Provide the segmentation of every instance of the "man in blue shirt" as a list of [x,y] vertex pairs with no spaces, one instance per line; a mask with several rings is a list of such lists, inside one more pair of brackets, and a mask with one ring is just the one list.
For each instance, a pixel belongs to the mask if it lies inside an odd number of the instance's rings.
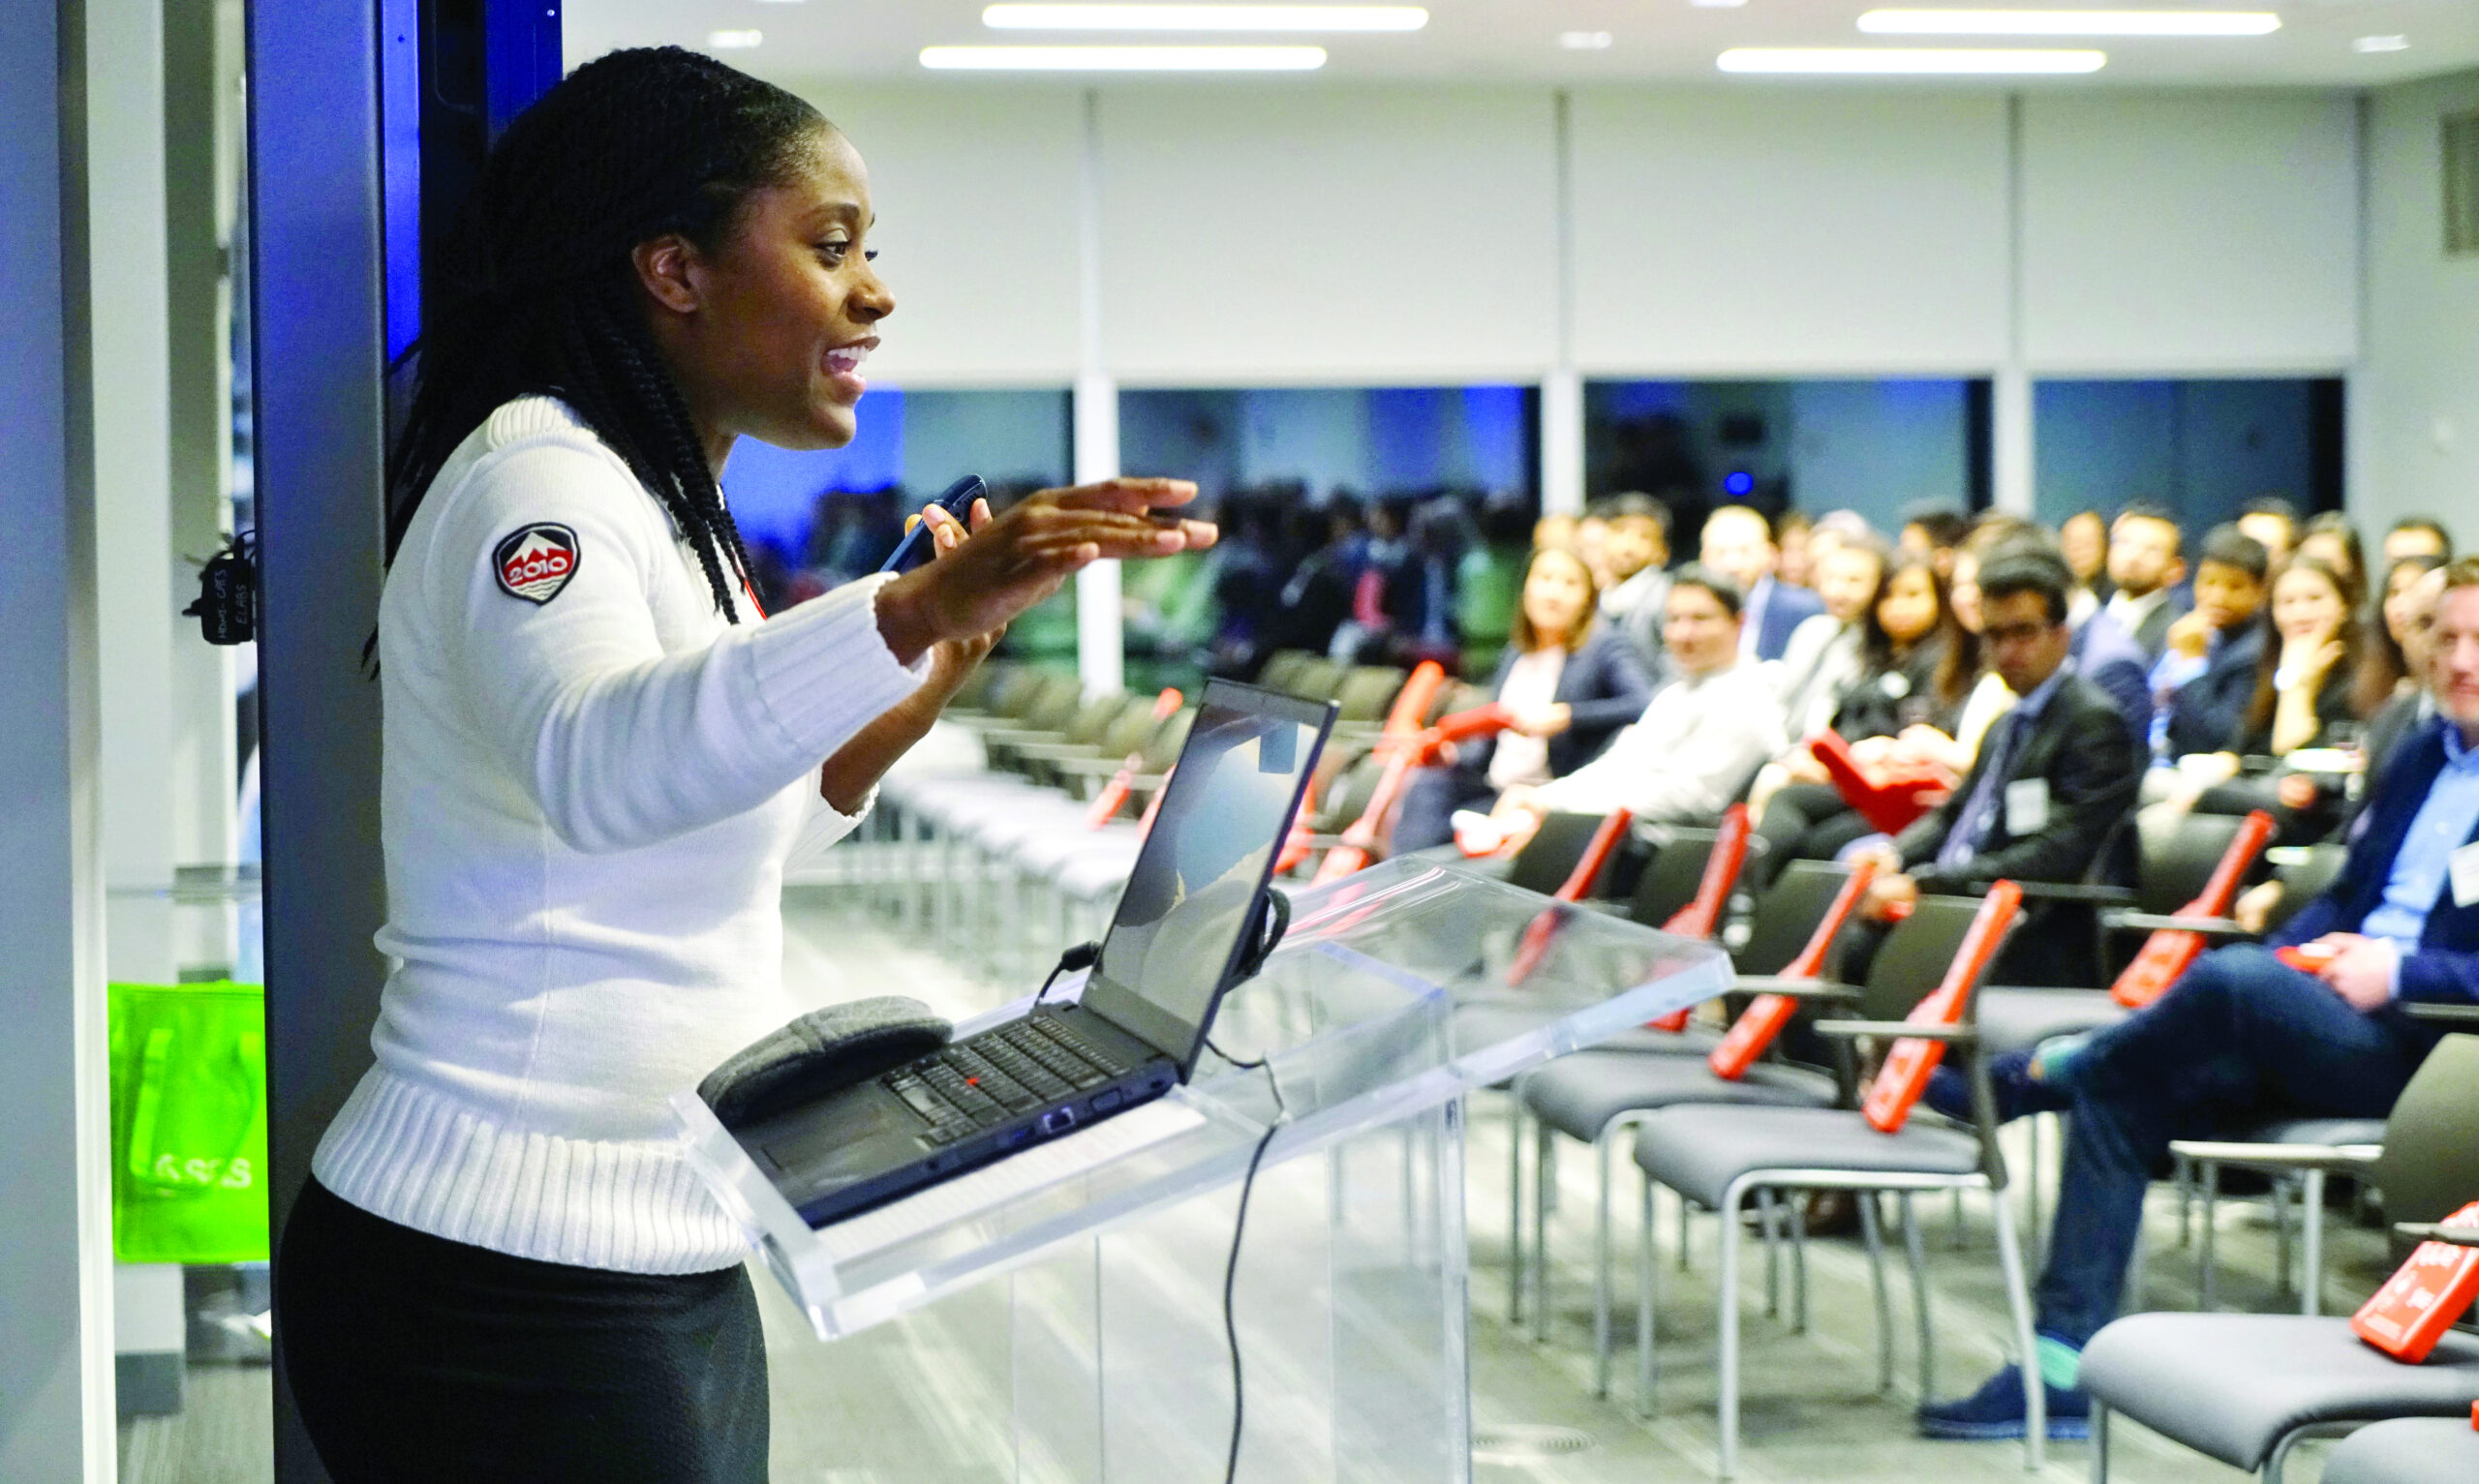
[[[2047,1264],[2037,1290],[2039,1354],[2053,1437],[2085,1436],[2089,1403],[2075,1382],[2080,1348],[2115,1313],[2150,1177],[2171,1141],[2276,1109],[2297,1116],[2384,1118],[2439,1033],[2402,1013],[2402,1001],[2479,1002],[2479,559],[2464,559],[2446,568],[2430,662],[2437,718],[2401,743],[2354,828],[2348,863],[2332,888],[2307,904],[2265,945],[2227,948],[2204,956],[2158,1002],[2106,1030],[1995,1063],[2002,1117],[2050,1109],[2072,1113]],[[1918,1424],[1929,1437],[1984,1439],[2021,1435],[2026,1422],[2019,1374],[2010,1366],[1969,1399],[1922,1406]],[[2299,946],[2328,956],[2311,973],[2283,962],[2275,950]],[[1932,1105],[1950,1107],[1956,1091],[1950,1080],[1935,1090]]]

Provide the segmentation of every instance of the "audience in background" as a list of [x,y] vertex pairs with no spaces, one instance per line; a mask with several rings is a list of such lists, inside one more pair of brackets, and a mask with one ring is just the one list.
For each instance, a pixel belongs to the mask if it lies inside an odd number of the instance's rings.
[[2433,556],[2449,561],[2455,556],[2452,538],[2442,524],[2432,517],[2412,515],[2399,519],[2388,530],[2382,545],[2382,555],[2388,567],[2411,556]]
[[2158,662],[2165,649],[2170,626],[2185,611],[2175,591],[2188,575],[2183,556],[2183,533],[2174,517],[2159,505],[2135,501],[2123,509],[2110,529],[2106,560],[2108,581],[2111,587],[2104,611],[2143,648],[2150,665]]
[[[2414,643],[2413,624],[2433,621],[2433,590],[2424,579],[2447,563],[2447,559],[2429,552],[2400,558],[2390,564],[2372,621],[2363,624],[2361,646],[2352,681],[2352,709],[2369,717],[2371,730],[2381,711],[2399,701],[2423,696],[2422,662]],[[2369,766],[2372,772],[2376,767],[2371,735]]]
[[2155,754],[2161,760],[2223,750],[2237,732],[2253,690],[2255,671],[2264,647],[2264,631],[2256,621],[2267,597],[2270,561],[2266,548],[2236,524],[2219,526],[2207,534],[2197,563],[2194,609],[2169,627],[2165,653],[2152,675],[2157,709]]
[[1813,589],[1816,585],[1818,556],[1812,545],[1814,524],[1805,513],[1790,509],[1773,518],[1774,535],[1779,552],[1776,575],[1780,581],[1790,586]]
[[1637,492],[1612,496],[1606,503],[1607,530],[1604,547],[1607,562],[1617,584],[1603,593],[1600,614],[1633,645],[1648,664],[1659,664],[1664,605],[1668,587],[1669,525],[1668,509],[1653,498]]
[[[2117,1313],[2149,1183],[2174,1138],[2206,1136],[2276,1116],[2383,1119],[2442,1030],[2403,1015],[2402,1002],[2479,1003],[2479,898],[2456,888],[2452,859],[2479,839],[2479,562],[2465,559],[2444,570],[2429,671],[2439,716],[2405,740],[2376,784],[2336,883],[2285,923],[2266,945],[2222,948],[2204,956],[2161,998],[2114,1026],[1997,1059],[1995,1079],[2000,1115],[2066,1112],[2066,1148],[2045,1269],[2036,1291],[2037,1354],[2051,1427],[2072,1437],[2088,1417],[2088,1398],[2078,1385],[2080,1349]],[[1969,1398],[1920,1408],[1920,1430],[1937,1438],[2018,1437],[2027,1425],[2020,1372],[2010,1366]],[[1930,1089],[1931,1105],[1961,1112],[1969,1091],[1943,1070]],[[2332,955],[2311,971],[2285,963],[2277,951],[2311,944]]]
[[2235,523],[2241,531],[2254,539],[2264,547],[2269,567],[2277,569],[2286,561],[2295,545],[2298,522],[2296,507],[2288,500],[2276,496],[2263,496],[2247,501]]
[[1787,586],[1776,579],[1778,557],[1768,518],[1747,505],[1727,505],[1714,510],[1707,518],[1700,539],[1699,564],[1732,584],[1743,599],[1744,614],[1740,628],[1740,653],[1760,660],[1780,659],[1799,622],[1823,611],[1821,601],[1809,590]]
[[1903,550],[1931,556],[1941,574],[1950,580],[1952,574],[1954,555],[1972,530],[1971,517],[1958,510],[1931,504],[1913,506],[1906,510],[1897,542]]
[[1488,694],[1513,713],[1514,725],[1495,739],[1463,743],[1451,765],[1422,769],[1408,780],[1393,832],[1393,848],[1398,853],[1442,844],[1453,837],[1452,813],[1514,789],[1537,787],[1568,775],[1600,754],[1612,736],[1640,715],[1654,689],[1646,664],[1625,638],[1596,617],[1598,591],[1581,558],[1565,548],[1533,552],[1523,583],[1520,602]]
[[2061,551],[2074,576],[2078,592],[2091,594],[2095,601],[2106,601],[2112,592],[2108,564],[2111,536],[2109,525],[2097,510],[2083,509],[2067,517],[2057,530]]
[[1505,637],[1516,614],[1530,553],[1524,539],[1532,523],[1523,503],[1511,498],[1496,498],[1484,504],[1478,519],[1480,537],[1459,560],[1456,595],[1457,621],[1464,644],[1461,675],[1472,676],[1488,673],[1498,662]]
[[[1860,909],[1869,922],[1882,925],[1908,910],[1924,893],[1982,895],[1997,879],[2066,884],[2123,876],[2127,863],[2100,859],[2139,793],[2143,759],[2114,700],[2067,663],[2074,635],[2066,618],[2072,575],[2059,555],[2020,541],[1992,549],[1977,570],[1982,639],[1992,670],[2020,700],[1989,734],[1970,771],[1946,800],[1887,843],[1868,849],[1881,870]],[[2034,908],[2000,958],[1995,982],[2031,984],[2092,984],[2098,972],[2089,913]],[[1881,932],[1863,935],[1842,972],[1860,978]]]
[[1784,657],[1773,669],[1772,681],[1784,706],[1787,725],[1794,739],[1828,724],[1845,689],[1858,678],[1864,627],[1883,578],[1887,553],[1876,542],[1836,544],[1820,569],[1816,589],[1825,611],[1802,621],[1787,645]]
[[1619,733],[1600,758],[1543,787],[1509,789],[1494,813],[1515,833],[1533,828],[1549,811],[1603,813],[1624,806],[1640,822],[1706,821],[1717,815],[1743,792],[1761,764],[1780,753],[1786,742],[1780,706],[1759,666],[1741,656],[1743,600],[1734,581],[1699,563],[1675,571],[1666,602],[1665,645],[1674,679],[1656,692],[1636,722]]
[[2363,545],[2355,527],[2341,512],[2323,512],[2311,518],[2303,529],[2293,556],[2312,557],[2328,565],[2340,580],[2354,608],[2365,598],[2368,581]]

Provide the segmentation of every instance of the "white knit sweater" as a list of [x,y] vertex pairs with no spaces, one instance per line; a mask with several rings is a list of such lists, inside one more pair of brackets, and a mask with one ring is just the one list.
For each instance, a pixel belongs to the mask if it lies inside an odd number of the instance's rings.
[[643,1273],[708,1271],[740,1260],[745,1242],[677,1152],[663,1100],[795,1013],[780,984],[780,884],[787,861],[837,839],[857,822],[823,803],[818,767],[863,725],[917,687],[925,668],[899,666],[876,631],[875,582],[856,583],[763,622],[747,603],[736,626],[719,615],[690,550],[627,467],[558,401],[531,397],[503,406],[462,444],[434,482],[390,569],[382,601],[383,837],[390,908],[377,944],[393,961],[373,1041],[377,1060],[317,1149],[313,1171],[337,1196],[384,1219],[442,1237],[535,1259]]

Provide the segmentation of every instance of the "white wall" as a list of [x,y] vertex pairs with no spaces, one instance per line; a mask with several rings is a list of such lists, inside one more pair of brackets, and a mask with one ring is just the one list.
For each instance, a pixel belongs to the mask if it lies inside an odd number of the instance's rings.
[[2034,93],[2025,100],[2023,133],[2023,342],[2026,359],[2036,373],[2307,373],[2338,371],[2357,352],[2357,182],[2355,104],[2346,94],[2221,92],[2156,95],[2111,92]]
[[2006,113],[2003,95],[1970,92],[1909,94],[1759,87],[1579,91],[1573,101],[1577,365],[1589,375],[1704,376],[1961,371],[1995,367],[2007,346]]
[[2368,145],[2367,299],[2365,349],[2353,381],[2350,410],[2353,507],[2372,530],[2412,512],[2445,519],[2464,546],[2479,546],[2479,255],[2448,258],[2443,253],[2439,122],[2442,114],[2479,108],[2479,72],[2381,90],[2371,101]]

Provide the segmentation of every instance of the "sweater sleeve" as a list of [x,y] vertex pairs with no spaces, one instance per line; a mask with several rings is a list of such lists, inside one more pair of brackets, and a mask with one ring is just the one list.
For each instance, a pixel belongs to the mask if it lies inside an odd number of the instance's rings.
[[[537,438],[491,454],[453,491],[429,552],[427,583],[480,730],[566,844],[585,852],[618,851],[662,841],[751,809],[813,772],[860,728],[918,686],[928,661],[901,666],[878,635],[874,607],[879,581],[855,582],[767,621],[734,624],[705,645],[666,653],[656,625],[657,576],[682,558],[659,512],[619,465],[598,451]],[[537,543],[536,530],[569,544],[569,573],[558,585],[508,585],[501,556]]]
[[[1663,739],[1640,722],[1623,732],[1599,760],[1541,789],[1541,801],[1552,809],[1601,813],[1625,806],[1642,823],[1693,821],[1719,815],[1757,768],[1786,745],[1780,710],[1760,677],[1741,684],[1715,683],[1714,693],[1686,700],[1699,709],[1690,727],[1664,748]],[[1686,698],[1670,697],[1672,706]]]

